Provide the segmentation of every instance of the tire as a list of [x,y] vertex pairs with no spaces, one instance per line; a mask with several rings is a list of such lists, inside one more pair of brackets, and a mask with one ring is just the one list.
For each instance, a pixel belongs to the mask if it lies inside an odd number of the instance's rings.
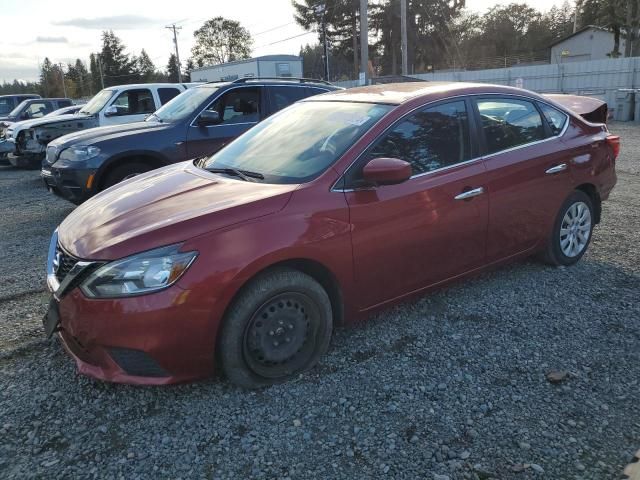
[[567,198],[561,207],[555,220],[552,232],[543,254],[543,260],[547,263],[557,266],[569,266],[578,262],[587,250],[590,243],[595,223],[595,217],[592,199],[584,192],[576,190]]
[[144,163],[138,162],[132,162],[117,167],[110,171],[106,176],[101,189],[103,190],[119,183],[124,180],[151,170],[150,166]]
[[327,350],[330,342],[333,324],[331,304],[326,291],[311,277],[297,270],[285,269],[275,269],[259,275],[246,286],[234,301],[224,318],[218,342],[218,354],[223,374],[233,383],[244,388],[253,389],[284,382],[313,367]]

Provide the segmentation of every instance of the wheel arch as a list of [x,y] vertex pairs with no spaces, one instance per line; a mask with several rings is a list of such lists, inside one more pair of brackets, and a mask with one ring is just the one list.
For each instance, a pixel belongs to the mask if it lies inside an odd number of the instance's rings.
[[593,205],[594,211],[594,220],[596,224],[600,222],[601,216],[601,210],[602,202],[600,196],[597,189],[595,185],[588,183],[584,183],[577,186],[576,190],[580,191],[586,194],[591,200]]
[[336,276],[331,269],[318,260],[307,258],[290,258],[276,261],[260,268],[251,273],[234,292],[231,299],[225,307],[222,317],[223,321],[234,302],[252,280],[268,271],[281,268],[296,270],[306,274],[311,277],[321,285],[329,297],[331,305],[334,325],[337,326],[344,324],[344,303],[343,290]]
[[110,172],[122,165],[131,162],[136,162],[145,163],[153,169],[165,166],[171,163],[168,159],[154,151],[140,150],[128,151],[113,156],[103,163],[97,172],[95,182],[96,180],[97,191],[103,190],[104,182]]

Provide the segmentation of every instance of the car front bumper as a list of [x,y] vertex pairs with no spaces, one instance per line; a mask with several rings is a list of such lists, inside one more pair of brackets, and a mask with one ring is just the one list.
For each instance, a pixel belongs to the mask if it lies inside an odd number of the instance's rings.
[[[105,381],[142,385],[157,385],[189,381],[210,376],[214,371],[215,340],[218,324],[213,313],[210,291],[198,293],[175,284],[163,290],[143,295],[108,299],[96,299],[85,296],[78,287],[91,269],[97,268],[105,263],[80,260],[70,256],[59,246],[57,230],[51,238],[47,263],[47,284],[52,296],[47,314],[43,320],[47,335],[57,332],[65,348],[74,359],[80,373]],[[60,277],[56,276],[60,271],[69,272]]]
[[88,299],[77,288],[63,297],[58,304],[60,318],[59,337],[68,353],[74,358],[79,372],[90,377],[109,382],[143,385],[159,385],[191,381],[212,375],[214,371],[214,353],[215,332],[210,331],[211,320],[207,310],[182,303],[190,293],[174,285],[165,291],[137,297],[103,300]]
[[76,169],[58,168],[44,163],[41,170],[41,176],[48,190],[57,195],[75,204],[80,204],[95,194],[95,185],[92,184],[96,171],[95,169]]

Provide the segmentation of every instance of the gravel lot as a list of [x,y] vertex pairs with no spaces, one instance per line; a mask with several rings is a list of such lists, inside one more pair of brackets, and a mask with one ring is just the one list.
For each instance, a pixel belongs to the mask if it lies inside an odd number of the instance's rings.
[[[623,137],[623,152],[618,164],[619,183],[603,213],[588,254],[576,267],[553,269],[531,261],[515,264],[455,285],[385,313],[360,326],[339,330],[320,366],[297,381],[257,392],[246,392],[214,379],[190,385],[144,388],[99,383],[77,375],[73,364],[55,340],[44,340],[40,321],[47,303],[43,277],[47,245],[52,230],[72,209],[71,205],[46,193],[36,172],[0,168],[0,478],[376,478],[467,479],[616,479],[640,445],[640,127],[616,124],[611,129]],[[553,384],[545,377],[551,369],[569,372],[563,381]]]

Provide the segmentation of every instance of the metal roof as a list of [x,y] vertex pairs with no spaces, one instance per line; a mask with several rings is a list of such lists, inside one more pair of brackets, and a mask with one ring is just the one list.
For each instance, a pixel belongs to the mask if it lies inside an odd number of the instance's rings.
[[233,65],[237,65],[257,61],[302,61],[302,57],[291,55],[281,54],[279,55],[267,55],[234,61],[225,63],[206,66],[201,67],[191,70],[191,72],[195,72],[204,70],[208,70],[213,68],[224,67]]
[[549,48],[554,46],[567,40],[573,37],[581,34],[588,30],[592,29],[607,32],[613,35],[610,31],[603,27],[592,25],[587,25],[573,33],[555,41],[549,45]]

